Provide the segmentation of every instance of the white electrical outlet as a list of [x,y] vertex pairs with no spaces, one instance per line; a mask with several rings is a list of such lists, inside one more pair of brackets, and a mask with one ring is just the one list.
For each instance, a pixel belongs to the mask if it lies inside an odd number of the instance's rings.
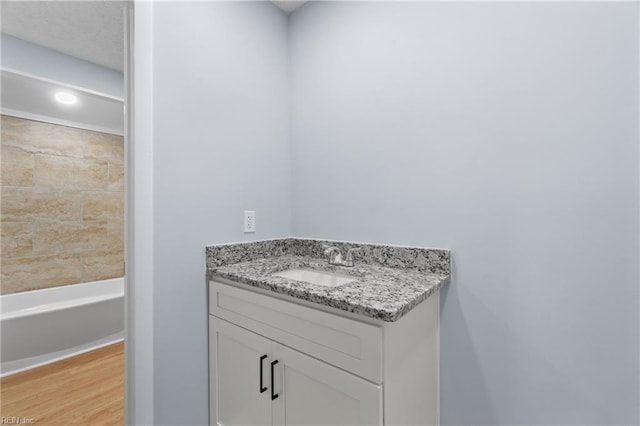
[[244,233],[253,233],[256,231],[255,212],[256,211],[244,211],[244,216],[243,214],[244,222]]

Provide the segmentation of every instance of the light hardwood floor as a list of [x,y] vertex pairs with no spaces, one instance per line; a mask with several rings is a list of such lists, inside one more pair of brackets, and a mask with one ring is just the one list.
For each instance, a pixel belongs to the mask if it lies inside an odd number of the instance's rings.
[[123,388],[124,376],[123,344],[119,343],[104,348],[8,377],[0,380],[0,415],[4,417],[31,418],[36,426],[105,425],[123,425]]

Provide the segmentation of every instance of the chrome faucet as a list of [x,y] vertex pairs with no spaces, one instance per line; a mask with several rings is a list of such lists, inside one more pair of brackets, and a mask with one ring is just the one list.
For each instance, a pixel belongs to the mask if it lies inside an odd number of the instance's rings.
[[354,265],[353,253],[357,251],[361,251],[361,248],[350,248],[347,252],[346,260],[343,260],[339,249],[335,246],[323,245],[324,251],[324,255],[327,256],[327,260],[330,265],[342,266],[349,267],[353,267]]

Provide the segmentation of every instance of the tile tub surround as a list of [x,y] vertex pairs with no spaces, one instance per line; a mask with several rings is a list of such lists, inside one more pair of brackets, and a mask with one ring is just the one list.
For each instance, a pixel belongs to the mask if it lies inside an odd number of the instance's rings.
[[119,277],[124,275],[123,251],[124,199],[123,171],[124,155],[123,137],[2,115],[1,120],[2,139],[1,150],[1,281],[0,292],[4,294]]
[[[219,277],[345,311],[389,322],[396,321],[450,281],[450,250],[417,248],[290,238],[236,244],[212,246],[206,248],[209,279]],[[300,267],[332,271],[356,277],[357,281],[330,288],[284,278],[271,276],[276,272]],[[359,247],[363,249],[356,257],[356,267],[344,267],[329,265],[323,257],[323,244],[338,246],[344,254],[348,247]]]

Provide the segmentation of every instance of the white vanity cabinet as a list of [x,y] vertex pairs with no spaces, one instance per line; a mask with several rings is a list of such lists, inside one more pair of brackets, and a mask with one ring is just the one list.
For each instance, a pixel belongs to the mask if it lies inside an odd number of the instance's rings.
[[209,292],[209,361],[210,425],[327,425],[438,424],[438,294],[432,296],[396,322],[388,323],[327,309],[322,309],[246,286],[225,282],[211,281]]
[[342,370],[322,362],[211,315],[210,319],[211,363],[212,396],[218,396],[212,403],[212,424],[229,425],[298,425],[311,423],[321,425],[369,425],[382,424],[382,392],[381,387]]

